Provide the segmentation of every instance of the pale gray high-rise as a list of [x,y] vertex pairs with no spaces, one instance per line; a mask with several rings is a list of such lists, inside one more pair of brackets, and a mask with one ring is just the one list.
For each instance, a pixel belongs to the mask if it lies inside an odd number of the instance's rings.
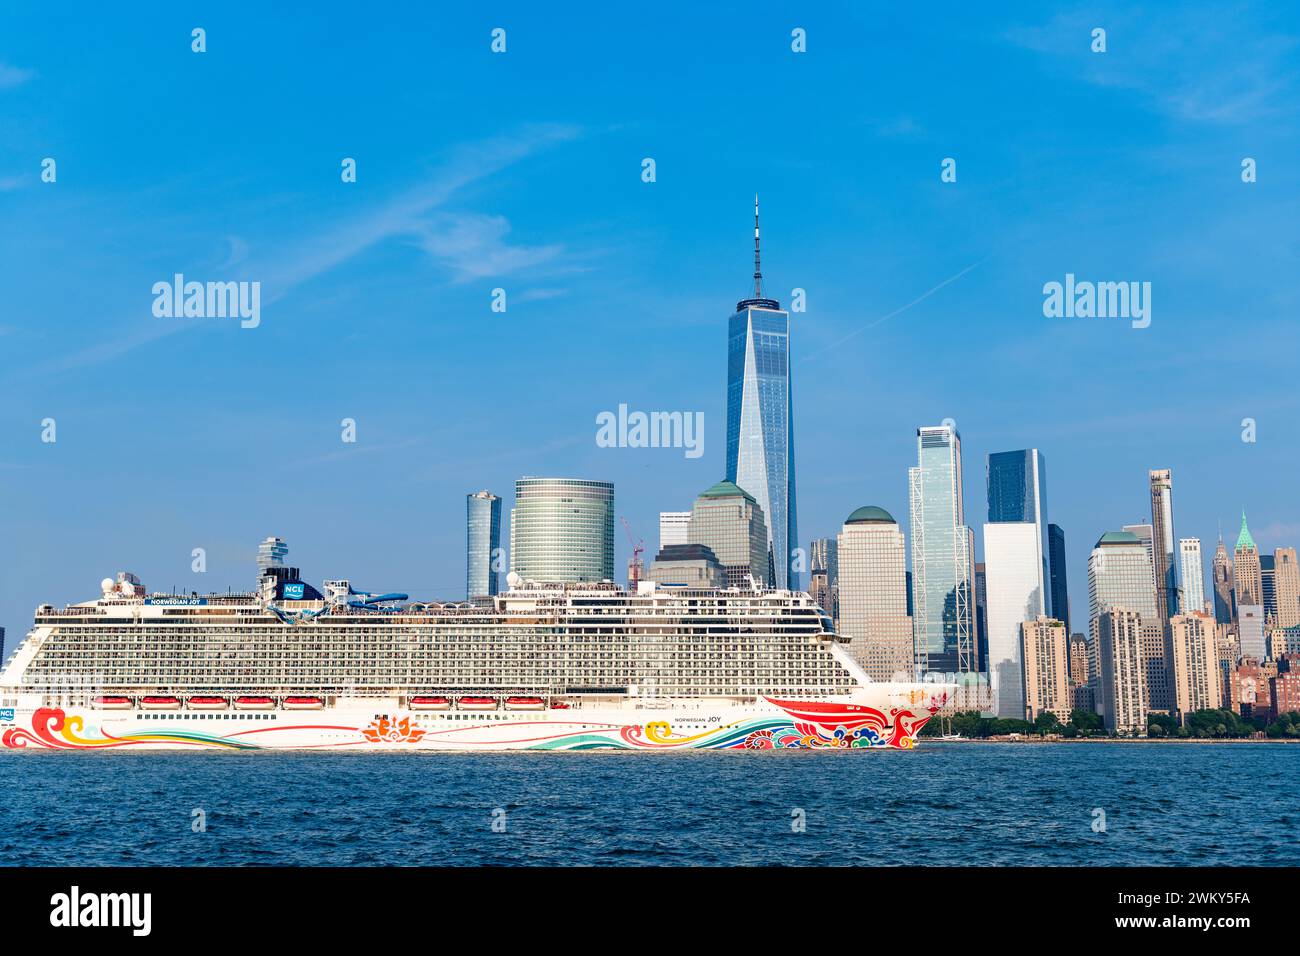
[[1142,624],[1152,628],[1133,632],[1134,639],[1141,641],[1146,689],[1143,695],[1144,709],[1148,702],[1153,709],[1170,709],[1169,664],[1163,626],[1159,620],[1155,585],[1147,544],[1130,531],[1104,533],[1089,557],[1088,570],[1092,675],[1102,674],[1098,657],[1100,616],[1107,611],[1129,611],[1139,616]]

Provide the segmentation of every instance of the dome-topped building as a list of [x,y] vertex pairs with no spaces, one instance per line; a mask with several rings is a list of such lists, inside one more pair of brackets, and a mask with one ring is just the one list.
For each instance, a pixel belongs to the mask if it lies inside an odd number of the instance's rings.
[[897,524],[896,520],[883,508],[876,506],[864,506],[857,509],[846,519],[845,524],[872,523],[880,523]]
[[862,506],[849,515],[837,540],[839,633],[850,638],[849,652],[872,679],[883,681],[911,679],[914,669],[914,646],[912,622],[907,608],[907,581],[904,536],[892,514],[878,506]]

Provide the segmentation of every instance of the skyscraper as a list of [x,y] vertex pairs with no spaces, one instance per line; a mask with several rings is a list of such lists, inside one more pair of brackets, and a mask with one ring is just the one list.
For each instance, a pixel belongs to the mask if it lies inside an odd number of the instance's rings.
[[1216,644],[1216,631],[1214,619],[1201,611],[1189,612],[1171,618],[1173,684],[1174,688],[1174,709],[1184,723],[1187,715],[1198,710],[1218,708],[1222,697],[1221,677]]
[[1214,592],[1214,610],[1216,623],[1229,624],[1235,621],[1236,615],[1234,588],[1234,573],[1231,560],[1220,533],[1212,565],[1212,580]]
[[726,478],[753,496],[762,510],[767,526],[776,588],[798,588],[793,551],[799,539],[797,533],[789,317],[777,300],[763,297],[759,247],[758,201],[755,197],[755,248],[754,297],[739,301],[729,321],[728,356]]
[[909,469],[911,517],[914,630],[917,656],[926,671],[949,673],[970,673],[974,671],[973,533],[964,523],[960,437],[955,427],[945,424],[917,429],[918,465]]
[[1068,634],[1070,626],[1070,613],[1068,595],[1066,553],[1064,532],[1058,525],[1048,524],[1048,561],[1050,578],[1049,589],[1051,613],[1053,618],[1064,623]]
[[1042,713],[1052,712],[1063,724],[1070,719],[1072,701],[1067,632],[1064,623],[1041,615],[1034,620],[1024,622],[1021,627],[1022,639],[1023,684],[1025,692],[1025,707],[1023,719],[1033,721]]
[[1038,554],[1042,566],[1043,600],[1048,607],[1044,612],[1059,617],[1051,606],[1049,557],[1050,547],[1047,514],[1046,471],[1045,460],[1036,448],[993,453],[988,455],[986,470],[989,523],[1026,522],[1034,524],[1039,536]]
[[986,574],[988,645],[988,674],[994,712],[997,717],[1024,719],[1026,703],[1023,675],[1024,668],[1022,624],[1046,616],[1040,529],[1034,522],[1004,522],[984,524],[984,546]]
[[1275,582],[1275,559],[1273,555],[1259,554],[1261,584],[1262,606],[1266,620],[1275,620],[1277,615],[1277,608]]
[[893,516],[880,507],[868,506],[859,508],[849,515],[838,538],[840,589],[839,633],[850,637],[849,652],[872,678],[883,681],[914,678],[913,626],[907,612],[904,536]]
[[259,571],[259,576],[265,574],[268,569],[274,567],[283,567],[288,553],[288,548],[284,539],[272,536],[263,540],[258,547],[257,564]]
[[467,545],[466,549],[467,599],[472,600],[496,595],[499,591],[499,582],[501,526],[501,499],[487,490],[467,495]]
[[1095,640],[1097,644],[1098,672],[1096,702],[1108,732],[1124,734],[1142,733],[1146,731],[1149,706],[1145,656],[1143,652],[1144,632],[1154,631],[1158,634],[1161,629],[1159,624],[1145,624],[1141,615],[1133,611],[1107,607],[1094,621]]
[[1265,624],[1265,618],[1262,605],[1238,604],[1238,641],[1241,656],[1261,661],[1268,657]]
[[1155,587],[1154,554],[1154,529],[1150,523],[1136,524],[1124,525],[1122,530],[1136,536],[1144,546],[1152,569],[1152,577],[1153,587]]
[[525,580],[542,583],[590,582],[614,579],[614,486],[612,482],[572,479],[526,477],[516,480],[516,501],[511,513],[511,569]]
[[831,615],[834,620],[839,619],[838,598],[838,546],[836,538],[821,538],[812,540],[810,550],[810,576],[809,593],[819,605]]
[[1152,517],[1153,567],[1156,582],[1158,615],[1161,623],[1167,622],[1170,616],[1178,613],[1178,585],[1173,526],[1172,501],[1172,473],[1169,469],[1150,470],[1149,477]]
[[1181,613],[1199,613],[1205,611],[1204,568],[1201,541],[1197,538],[1181,538],[1178,543],[1180,595],[1178,606]]
[[[1154,640],[1146,630],[1134,630],[1131,636],[1139,643],[1144,663],[1143,722],[1150,699],[1158,699],[1157,709],[1163,709],[1169,682],[1162,627],[1159,623],[1154,581],[1146,543],[1129,531],[1103,533],[1090,555],[1088,564],[1090,633],[1094,666],[1090,669],[1095,678],[1101,675],[1099,621],[1103,613],[1109,610],[1132,612],[1138,616],[1142,625],[1154,625]],[[1096,698],[1100,704],[1103,698],[1100,691]]]
[[769,539],[762,509],[751,494],[725,479],[704,491],[695,501],[688,530],[688,543],[709,548],[724,571],[728,587],[750,588],[752,582],[759,587],[771,585],[771,553],[768,546]]
[[1275,551],[1274,559],[1275,567],[1275,596],[1277,607],[1277,624],[1285,628],[1300,626],[1300,568],[1297,564],[1297,553],[1295,548],[1280,548]]
[[1258,550],[1247,526],[1245,514],[1243,510],[1241,528],[1234,553],[1234,585],[1235,601],[1237,606],[1249,605],[1262,607],[1263,601],[1262,574]]
[[691,512],[687,511],[684,512],[661,512],[659,516],[659,541],[661,549],[668,546],[686,544],[688,540],[688,530]]

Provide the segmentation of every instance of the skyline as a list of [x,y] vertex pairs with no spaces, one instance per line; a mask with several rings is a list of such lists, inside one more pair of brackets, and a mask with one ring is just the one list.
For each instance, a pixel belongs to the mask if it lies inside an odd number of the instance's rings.
[[[7,12],[1,92],[14,132],[0,148],[0,201],[12,226],[0,240],[0,277],[10,298],[0,322],[0,489],[6,498],[0,626],[21,637],[37,603],[85,600],[103,576],[131,569],[152,588],[246,588],[258,540],[284,536],[309,581],[346,575],[371,588],[449,599],[464,589],[464,495],[484,487],[500,495],[521,475],[561,474],[615,482],[617,511],[649,543],[660,511],[680,511],[725,474],[725,323],[749,287],[748,202],[763,195],[766,283],[783,302],[803,287],[809,310],[791,314],[801,546],[836,533],[853,510],[870,504],[904,516],[915,429],[953,417],[963,437],[968,500],[982,502],[978,472],[989,452],[1036,447],[1053,463],[1050,520],[1064,529],[1076,632],[1089,551],[1103,532],[1151,519],[1147,472],[1169,467],[1178,486],[1174,536],[1200,538],[1205,556],[1246,510],[1262,554],[1300,542],[1292,476],[1297,445],[1294,247],[1295,189],[1285,167],[1297,134],[1275,111],[1296,92],[1273,40],[1297,32],[1293,16],[1249,12],[1206,33],[1207,14],[1154,15],[1141,27],[1113,6],[1083,16],[1111,22],[1109,60],[1090,60],[1071,16],[950,12],[928,32],[887,11],[865,15],[845,6],[797,18],[809,33],[809,53],[789,53],[790,17],[763,6],[741,23],[721,10],[692,14],[702,54],[675,78],[642,68],[657,44],[683,42],[675,24],[639,24],[602,44],[606,26],[511,12],[509,53],[488,53],[488,22],[455,11],[417,31],[376,24],[367,42],[329,35],[358,70],[343,82],[309,53],[326,28],[312,19],[206,12],[207,59],[189,53],[189,18],[134,10],[99,28],[104,44],[72,47],[48,13]],[[150,286],[179,272],[203,280],[248,278],[265,286],[258,329],[152,317]],[[1043,317],[1041,288],[1066,276],[1152,282],[1153,324]],[[703,456],[686,461],[679,450],[597,447],[594,417],[623,405],[704,412]],[[556,97],[573,73],[555,69],[554,51],[580,47],[593,92],[582,104]],[[725,93],[752,50],[762,51],[752,105]],[[123,103],[161,67],[177,77],[144,111]],[[759,124],[785,133],[740,158],[723,147]],[[260,97],[298,101],[298,112],[247,108],[236,125],[219,120]],[[978,104],[1015,97],[1024,111],[991,117]],[[39,159],[59,157],[59,182],[39,183]],[[1241,156],[1259,158],[1259,182],[1238,181]],[[339,183],[339,158],[356,155],[358,183]],[[1184,55],[1152,40],[1160,28],[1188,44]],[[507,314],[489,311],[491,288],[510,291]],[[957,157],[958,182],[940,183],[940,160]],[[338,442],[343,417],[358,422],[356,445]],[[43,418],[58,420],[58,443],[39,441]],[[658,181],[639,181],[644,156],[658,159]],[[1186,72],[1194,62],[1221,85],[1196,85]],[[207,550],[207,574],[189,571],[194,547]],[[76,84],[87,70],[112,79],[92,89]],[[1240,440],[1245,417],[1258,421],[1258,442]],[[629,545],[617,534],[615,569],[625,567]],[[673,92],[693,85],[711,91],[697,102]],[[828,85],[851,94],[813,101]],[[1076,135],[1060,142],[1063,111]]]

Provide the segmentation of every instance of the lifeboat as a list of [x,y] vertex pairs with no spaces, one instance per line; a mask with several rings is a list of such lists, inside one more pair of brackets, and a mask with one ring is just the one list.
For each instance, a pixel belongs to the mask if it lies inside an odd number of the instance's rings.
[[311,696],[286,696],[283,701],[283,706],[285,710],[323,710],[325,705],[322,698]]
[[114,710],[124,710],[132,708],[132,701],[129,697],[121,696],[113,696],[107,695],[94,698],[94,705],[97,709]]
[[235,698],[234,703],[235,709],[242,710],[271,710],[275,708],[275,702],[273,698],[265,696],[241,696]]
[[570,709],[570,705],[562,700],[556,700],[551,702],[551,709]]
[[451,703],[449,699],[445,697],[427,696],[417,696],[410,698],[409,705],[412,710],[423,710],[444,711],[450,709]]
[[518,696],[505,698],[505,707],[508,710],[521,711],[540,711],[545,709],[545,703],[542,698],[537,697]]
[[225,710],[228,706],[228,702],[224,697],[214,696],[194,696],[189,698],[186,703],[187,708],[191,710],[200,710],[204,711]]
[[496,710],[498,705],[496,699],[490,697],[476,696],[466,696],[458,699],[457,704],[458,709],[464,711],[487,711]]
[[179,698],[170,696],[145,696],[140,699],[140,706],[146,710],[176,710],[180,708],[181,702]]

